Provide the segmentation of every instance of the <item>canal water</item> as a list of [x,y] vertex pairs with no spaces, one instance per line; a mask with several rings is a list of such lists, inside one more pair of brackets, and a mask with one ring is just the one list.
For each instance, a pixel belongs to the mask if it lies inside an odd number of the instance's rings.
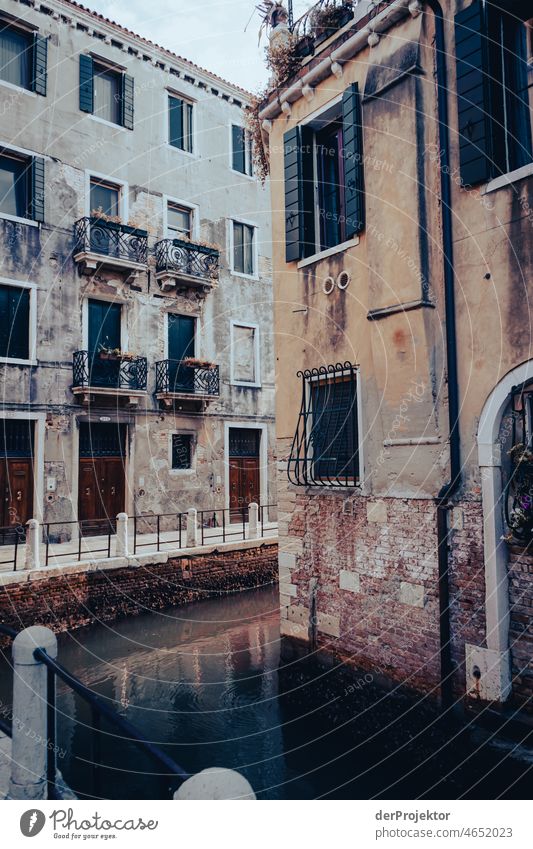
[[[528,798],[531,763],[518,759],[512,744],[495,746],[462,723],[443,724],[429,702],[380,688],[369,676],[337,667],[321,666],[308,659],[280,662],[278,594],[274,586],[109,623],[90,626],[59,636],[59,659],[65,666],[136,725],[191,774],[212,766],[229,767],[245,774],[260,799],[359,798]],[[137,747],[117,737],[111,728],[104,725],[100,743],[103,761],[97,794],[107,798],[168,798],[168,783],[157,775],[157,768]],[[62,685],[58,685],[60,770],[78,796],[95,796],[94,754],[90,713],[85,704]],[[0,699],[4,705],[9,699],[9,669],[4,661],[0,671]]]

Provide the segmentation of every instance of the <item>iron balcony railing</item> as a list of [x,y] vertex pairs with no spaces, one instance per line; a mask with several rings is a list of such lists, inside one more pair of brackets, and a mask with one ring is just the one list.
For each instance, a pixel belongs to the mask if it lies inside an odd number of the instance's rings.
[[213,248],[179,239],[163,239],[155,244],[156,272],[187,276],[211,283],[218,281],[219,271],[219,251]]
[[147,387],[147,373],[148,369],[146,357],[135,357],[107,356],[97,352],[91,352],[86,351],[76,351],[73,355],[73,388],[95,388],[137,391],[145,391]]
[[74,254],[88,253],[97,254],[107,258],[142,264],[146,264],[148,257],[148,235],[146,230],[139,229],[126,225],[106,221],[97,217],[84,217],[75,222],[74,229],[75,243]]
[[304,40],[312,40],[317,44],[327,39],[347,23],[353,17],[354,9],[358,4],[359,0],[319,0],[298,19],[292,25],[292,32],[297,42]]
[[205,397],[218,396],[220,390],[219,369],[218,365],[206,366],[187,365],[187,361],[180,361],[167,359],[156,363],[156,393],[169,394],[184,394]]

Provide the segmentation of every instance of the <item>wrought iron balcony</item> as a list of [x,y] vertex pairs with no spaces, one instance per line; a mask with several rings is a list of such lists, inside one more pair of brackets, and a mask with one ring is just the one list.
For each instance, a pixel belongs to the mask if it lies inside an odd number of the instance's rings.
[[177,398],[205,401],[219,396],[220,386],[218,365],[190,365],[187,361],[167,360],[156,362],[156,397],[168,403]]
[[74,260],[90,271],[102,265],[108,265],[121,268],[129,272],[128,277],[135,276],[140,271],[145,269],[148,257],[148,231],[135,228],[127,225],[106,221],[97,217],[84,217],[75,222],[74,229],[75,244],[74,251]]
[[129,396],[131,403],[135,403],[131,399],[146,392],[147,384],[147,357],[137,357],[126,355],[115,355],[83,350],[73,353],[73,393],[79,395],[101,394],[122,395]]
[[190,286],[197,286],[208,289],[217,284],[219,273],[219,251],[214,248],[180,239],[164,239],[155,244],[156,266],[156,277],[164,290],[181,283]]

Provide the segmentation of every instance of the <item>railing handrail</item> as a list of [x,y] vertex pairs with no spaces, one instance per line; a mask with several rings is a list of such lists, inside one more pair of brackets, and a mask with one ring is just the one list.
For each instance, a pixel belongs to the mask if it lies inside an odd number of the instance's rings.
[[215,256],[220,256],[220,249],[196,242],[194,240],[190,241],[176,237],[172,238],[166,237],[161,239],[160,239],[155,243],[154,248],[156,252],[161,250],[160,246],[165,245],[165,243],[169,243],[175,245],[188,249]]
[[88,215],[81,217],[75,221],[75,226],[85,222],[96,223],[101,226],[110,230],[119,230],[119,231],[129,235],[133,235],[142,238],[148,238],[148,232],[146,229],[136,227],[120,222],[107,221],[99,216],[92,216]]

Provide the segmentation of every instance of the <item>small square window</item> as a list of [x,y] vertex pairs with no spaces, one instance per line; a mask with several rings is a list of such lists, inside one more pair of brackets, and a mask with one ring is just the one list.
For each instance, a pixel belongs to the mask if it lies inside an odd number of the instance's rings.
[[177,238],[184,237],[190,239],[192,230],[192,211],[186,208],[172,202],[168,202],[167,209],[167,229],[169,238]]
[[189,434],[181,434],[172,434],[172,469],[182,470],[191,469],[192,465],[192,445],[193,437]]
[[30,162],[28,158],[15,156],[5,152],[0,155],[0,213],[25,218],[29,215],[30,173]]
[[121,125],[121,107],[122,75],[120,72],[114,71],[104,66],[94,63],[94,115],[112,123]]
[[117,185],[95,178],[91,178],[90,183],[90,212],[100,211],[110,217],[120,217],[120,189]]
[[255,227],[235,221],[233,223],[233,271],[251,276],[255,275],[254,247]]
[[33,42],[31,35],[23,31],[2,24],[0,31],[0,79],[23,88],[30,89],[31,85],[32,46]]
[[169,115],[169,144],[174,147],[192,153],[193,147],[193,129],[192,125],[193,117],[193,105],[185,100],[176,96],[169,95],[168,99]]

